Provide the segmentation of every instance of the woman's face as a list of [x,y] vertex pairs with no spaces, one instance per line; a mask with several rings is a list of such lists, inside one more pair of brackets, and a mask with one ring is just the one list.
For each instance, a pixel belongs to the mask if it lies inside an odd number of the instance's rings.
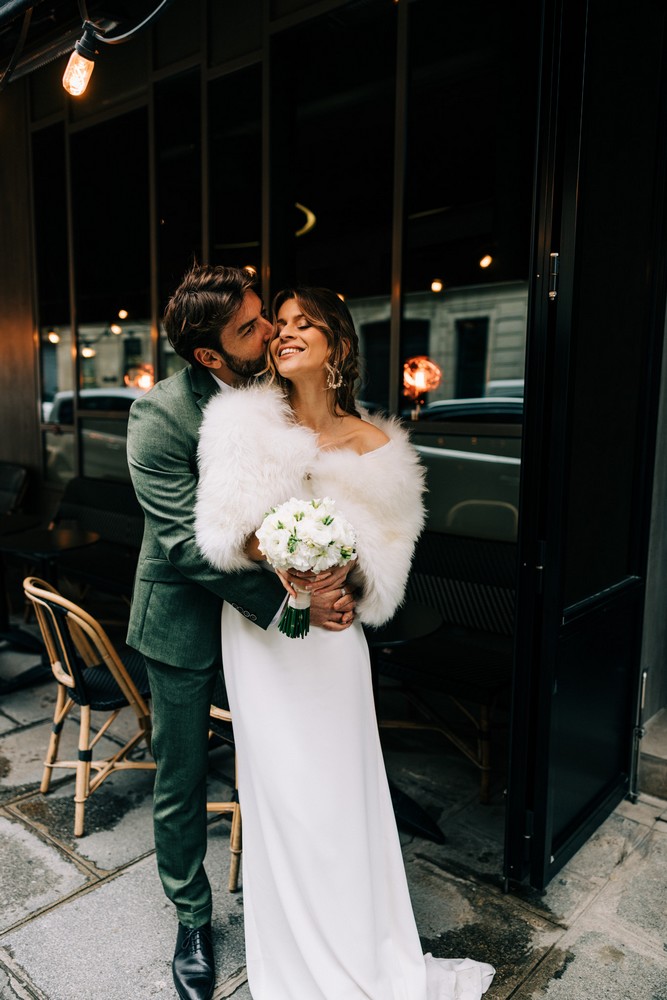
[[329,346],[327,338],[319,329],[311,325],[302,312],[297,300],[291,299],[283,303],[278,313],[276,329],[270,348],[277,370],[282,377],[291,381],[306,376],[318,375],[325,378],[325,365],[329,356]]

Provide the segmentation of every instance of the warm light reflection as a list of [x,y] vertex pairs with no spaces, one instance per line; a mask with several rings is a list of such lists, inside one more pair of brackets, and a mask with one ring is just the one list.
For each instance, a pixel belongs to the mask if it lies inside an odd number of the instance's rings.
[[91,77],[95,63],[81,55],[75,50],[70,57],[62,80],[64,89],[72,96],[80,96],[85,92]]
[[124,385],[145,390],[152,388],[154,381],[154,373],[153,366],[149,364],[142,364],[130,368],[124,376]]
[[60,335],[56,331],[52,330],[48,332],[47,338],[51,344],[58,344],[60,341]]
[[479,264],[480,268],[485,268],[489,267],[493,260],[491,255],[487,254],[480,259]]
[[122,333],[122,328],[120,325],[116,324],[112,324],[110,327],[111,332],[116,335],[118,335]]
[[345,295],[339,292],[337,293],[336,293],[338,298],[342,301],[344,302],[345,300]]
[[245,265],[243,269],[250,274],[256,276],[258,272],[257,273],[257,269],[254,265],[248,264],[249,265]]
[[92,347],[86,346],[81,349],[81,353],[82,357],[87,358],[92,358],[96,356],[96,351]]
[[118,317],[123,320],[128,318],[128,311],[124,309],[120,309],[118,313]]
[[437,389],[442,379],[442,371],[438,365],[426,356],[416,356],[405,360],[403,368],[403,388],[404,394],[416,401],[423,393]]
[[306,220],[303,226],[295,232],[295,236],[299,237],[304,235],[315,227],[317,219],[314,213],[309,208],[298,202],[294,202],[297,209],[304,213]]
[[440,293],[443,289],[443,283],[440,279],[436,279],[431,282],[431,291],[435,293]]

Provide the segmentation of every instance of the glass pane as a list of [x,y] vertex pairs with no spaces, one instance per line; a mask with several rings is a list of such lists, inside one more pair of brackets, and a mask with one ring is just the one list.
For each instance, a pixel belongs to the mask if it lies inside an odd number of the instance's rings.
[[[272,234],[271,259],[273,291],[292,283],[329,286],[344,296],[357,325],[367,377],[360,393],[366,402],[386,406],[388,397],[388,336],[390,303],[396,36],[396,10],[385,2],[372,2],[333,12],[276,37],[272,63]],[[308,53],[317,53],[317,59],[306,59]]]
[[157,191],[159,311],[163,311],[169,296],[177,286],[187,268],[196,260],[202,260],[201,149],[200,97],[199,72],[191,72],[161,82],[155,86],[155,124]]
[[262,202],[261,177],[262,155],[261,132],[261,66],[257,65],[213,81],[209,88],[209,110],[211,262],[218,265],[260,267],[261,214]]
[[[644,389],[652,321],[648,279],[656,265],[654,254],[655,197],[654,171],[659,135],[655,128],[660,98],[659,74],[661,41],[658,33],[652,34],[647,26],[655,21],[647,14],[636,32],[625,33],[622,15],[595,0],[590,9],[598,41],[587,50],[580,170],[578,180],[577,259],[572,320],[571,393],[571,426],[567,474],[567,512],[564,605],[571,605],[642,571],[637,560],[642,519],[636,512],[642,489],[640,472],[644,448]],[[636,84],[629,90],[620,80],[607,78],[608,53],[622,49],[625,71]],[[620,294],[617,268],[609,268],[609,260],[618,261],[623,282]]]
[[[43,423],[54,423],[54,428],[43,433],[44,462],[46,478],[51,481],[64,482],[74,473],[75,453],[74,447],[72,393],[75,375],[72,354],[69,296],[65,140],[63,125],[58,124],[34,133],[32,139],[33,185],[38,306],[40,342],[41,410]],[[69,397],[69,405],[63,401]]]
[[[150,312],[147,117],[143,109],[72,135],[72,190],[75,243],[75,274],[78,321],[79,385],[79,437],[83,475],[105,478],[124,478],[124,441],[128,407],[134,398],[153,384]],[[92,409],[100,415],[93,422],[85,414]],[[123,459],[119,459],[118,439],[123,438]]]
[[200,3],[174,3],[156,20],[153,29],[154,68],[160,69],[195,54],[199,51],[201,29],[200,22]]
[[453,533],[514,540],[517,530],[535,120],[538,38],[537,8],[526,0],[509,7],[482,0],[463,5],[445,5],[435,0],[422,0],[410,7],[406,240],[401,347],[402,416],[410,422],[414,440],[423,451],[429,472],[431,527]]
[[262,0],[246,0],[241,4],[220,3],[219,0],[209,0],[209,61],[211,65],[216,65],[235,58],[248,55],[261,48],[262,40]]

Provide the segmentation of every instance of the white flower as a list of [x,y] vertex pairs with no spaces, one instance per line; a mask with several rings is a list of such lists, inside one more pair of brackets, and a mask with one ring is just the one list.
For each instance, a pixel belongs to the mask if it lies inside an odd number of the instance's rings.
[[256,534],[261,548],[268,561],[277,568],[321,572],[334,566],[343,565],[356,557],[356,536],[351,524],[336,510],[335,501],[329,497],[304,501],[293,497],[269,511]]

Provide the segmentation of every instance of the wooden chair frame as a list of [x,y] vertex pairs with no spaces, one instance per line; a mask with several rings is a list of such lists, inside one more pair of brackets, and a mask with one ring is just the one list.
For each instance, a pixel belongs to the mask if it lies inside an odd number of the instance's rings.
[[[155,761],[132,761],[127,757],[143,739],[150,751],[151,733],[151,718],[148,704],[138,689],[107,634],[98,621],[81,608],[65,598],[47,582],[35,577],[27,577],[23,582],[24,591],[33,606],[57,685],[57,698],[40,791],[48,793],[53,770],[57,768],[74,769],[76,774],[74,836],[83,836],[84,830],[86,801],[108,776],[120,770],[155,769]],[[90,704],[82,678],[83,671],[107,668],[127,703],[115,708],[97,708]],[[114,755],[93,760],[93,751],[100,740],[125,708],[130,708],[137,717],[138,730]],[[65,719],[76,704],[80,708],[78,760],[59,760],[58,753],[61,733]],[[105,711],[109,716],[91,739],[91,711]],[[75,690],[78,696],[76,700],[69,694]],[[91,771],[97,772],[91,780]],[[53,607],[61,609],[57,614]]]
[[[228,886],[230,892],[237,892],[240,862],[242,851],[242,826],[240,806],[238,800],[238,773],[235,756],[235,787],[234,798],[227,802],[207,802],[207,812],[222,814],[227,813],[232,815],[232,822],[230,838],[230,872]],[[211,705],[210,710],[211,718],[232,724],[231,712],[215,705]],[[210,730],[210,735],[214,735],[214,731]]]

